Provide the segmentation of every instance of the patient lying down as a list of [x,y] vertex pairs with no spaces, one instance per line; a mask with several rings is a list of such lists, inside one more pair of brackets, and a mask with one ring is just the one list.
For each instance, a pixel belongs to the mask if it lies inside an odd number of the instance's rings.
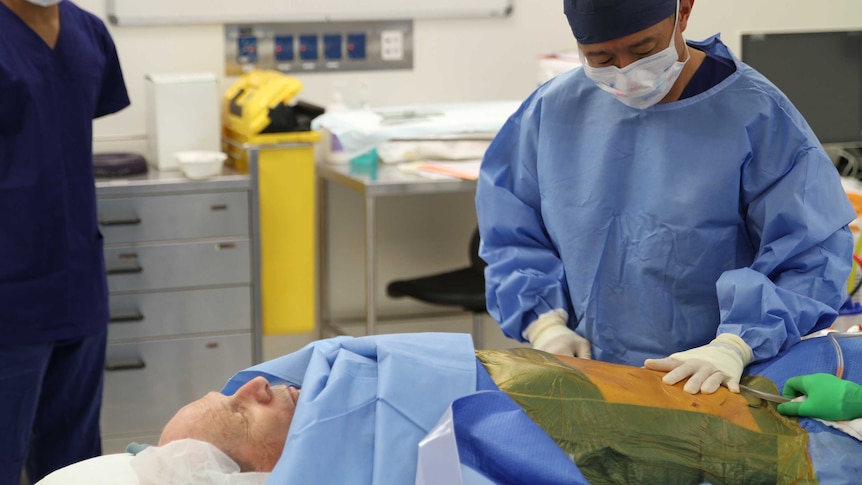
[[[492,368],[492,377],[498,385],[517,394],[516,401],[529,407],[529,400],[523,397],[529,393],[535,398],[557,397],[561,389],[553,385],[543,387],[549,379],[531,379],[538,372],[578,370],[588,376],[592,384],[600,385],[604,400],[601,406],[605,409],[616,404],[629,404],[639,406],[652,406],[666,410],[678,410],[719,417],[753,431],[760,431],[749,411],[749,401],[741,395],[730,393],[724,388],[711,395],[691,395],[676,387],[661,385],[662,374],[654,371],[562,356],[535,356],[528,360],[517,357],[518,353],[530,354],[538,351],[520,350],[513,352],[478,351],[481,363],[487,368]],[[243,385],[230,397],[214,391],[180,409],[165,427],[159,441],[159,446],[181,439],[194,439],[211,443],[233,459],[243,471],[272,471],[279,459],[285,444],[300,392],[296,387],[283,385],[271,386],[264,377],[257,376]],[[575,399],[587,396],[591,389],[566,390],[568,398]],[[524,365],[527,361],[535,367],[527,375],[532,377],[526,381]],[[655,430],[676,433],[668,424],[664,423]],[[556,379],[561,372],[553,372]],[[515,378],[512,371],[520,376]],[[519,378],[521,382],[513,384]]]
[[[585,479],[584,483],[818,483],[806,451],[807,434],[795,420],[778,415],[774,406],[751,396],[731,393],[724,388],[710,395],[684,393],[681,386],[666,386],[661,383],[662,372],[547,354],[529,349],[508,351],[475,351],[477,361],[499,389],[504,392],[572,458]],[[181,409],[164,428],[159,446],[187,437],[212,443],[232,458],[243,471],[272,471],[280,460],[297,405],[312,405],[299,400],[300,391],[294,386],[270,385],[263,376],[252,377],[229,396],[213,392]],[[747,382],[773,392],[777,391],[769,380],[757,378]],[[402,443],[399,450],[413,459],[417,448]],[[346,439],[332,435],[333,440]]]
[[[835,438],[829,438],[829,454],[817,452],[821,432],[777,413],[774,405],[743,394],[734,394],[723,388],[711,395],[685,393],[681,386],[662,385],[660,372],[593,361],[561,357],[529,349],[506,351],[474,351],[468,337],[452,334],[401,334],[357,338],[341,337],[318,342],[305,349],[240,372],[230,380],[221,393],[212,392],[180,409],[164,428],[158,445],[139,454],[135,460],[190,439],[211,443],[236,463],[240,472],[272,472],[267,483],[412,483],[417,476],[418,446],[446,412],[495,394],[511,403],[516,413],[490,408],[462,423],[455,412],[454,427],[462,467],[471,468],[492,483],[594,484],[601,483],[819,483],[837,468],[828,456],[835,455]],[[555,457],[539,453],[540,446],[520,446],[525,437],[521,417],[558,453]],[[744,383],[775,393],[775,384],[764,378],[748,378]],[[830,347],[812,343],[799,351],[823,354]],[[513,455],[507,456],[498,448],[511,448]],[[494,446],[501,441],[516,444],[508,447]]]

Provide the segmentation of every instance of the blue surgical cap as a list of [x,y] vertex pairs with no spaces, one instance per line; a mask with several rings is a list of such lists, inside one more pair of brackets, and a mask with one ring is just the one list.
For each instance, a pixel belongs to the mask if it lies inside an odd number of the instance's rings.
[[564,11],[576,39],[580,44],[595,44],[623,37],[648,28],[671,16],[676,12],[677,0],[564,0]]

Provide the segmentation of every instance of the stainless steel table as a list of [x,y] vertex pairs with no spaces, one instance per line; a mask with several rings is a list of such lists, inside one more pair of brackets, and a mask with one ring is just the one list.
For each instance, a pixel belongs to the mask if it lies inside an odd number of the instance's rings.
[[380,164],[374,167],[351,168],[347,163],[342,165],[319,163],[317,167],[318,188],[319,240],[319,330],[321,338],[326,337],[332,326],[327,276],[328,266],[326,223],[326,208],[328,184],[334,183],[359,193],[364,197],[365,211],[365,321],[366,335],[374,335],[378,324],[376,285],[377,281],[376,226],[376,198],[383,197],[439,193],[474,192],[477,186],[475,181],[452,178],[431,178],[403,171],[394,165]]

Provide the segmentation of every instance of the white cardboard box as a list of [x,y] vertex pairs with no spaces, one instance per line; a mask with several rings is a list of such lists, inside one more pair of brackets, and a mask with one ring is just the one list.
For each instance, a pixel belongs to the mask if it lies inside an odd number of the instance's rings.
[[187,150],[221,150],[220,136],[221,132],[220,109],[221,99],[216,75],[211,73],[201,73],[187,74],[174,73],[170,74],[146,74],[146,87],[149,153],[148,162],[151,167],[160,170],[177,170],[178,166],[173,154],[178,151]]
[[538,85],[541,85],[558,75],[564,73],[581,66],[580,58],[576,50],[571,50],[541,55],[539,57]]

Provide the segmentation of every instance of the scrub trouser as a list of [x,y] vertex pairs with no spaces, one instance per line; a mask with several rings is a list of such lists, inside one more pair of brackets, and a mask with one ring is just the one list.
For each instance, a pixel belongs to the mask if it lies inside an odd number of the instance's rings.
[[42,344],[7,346],[0,343],[0,485],[18,485],[22,469],[25,465],[29,482],[34,483],[56,469],[101,454],[101,441],[99,425],[107,331],[97,335]]

